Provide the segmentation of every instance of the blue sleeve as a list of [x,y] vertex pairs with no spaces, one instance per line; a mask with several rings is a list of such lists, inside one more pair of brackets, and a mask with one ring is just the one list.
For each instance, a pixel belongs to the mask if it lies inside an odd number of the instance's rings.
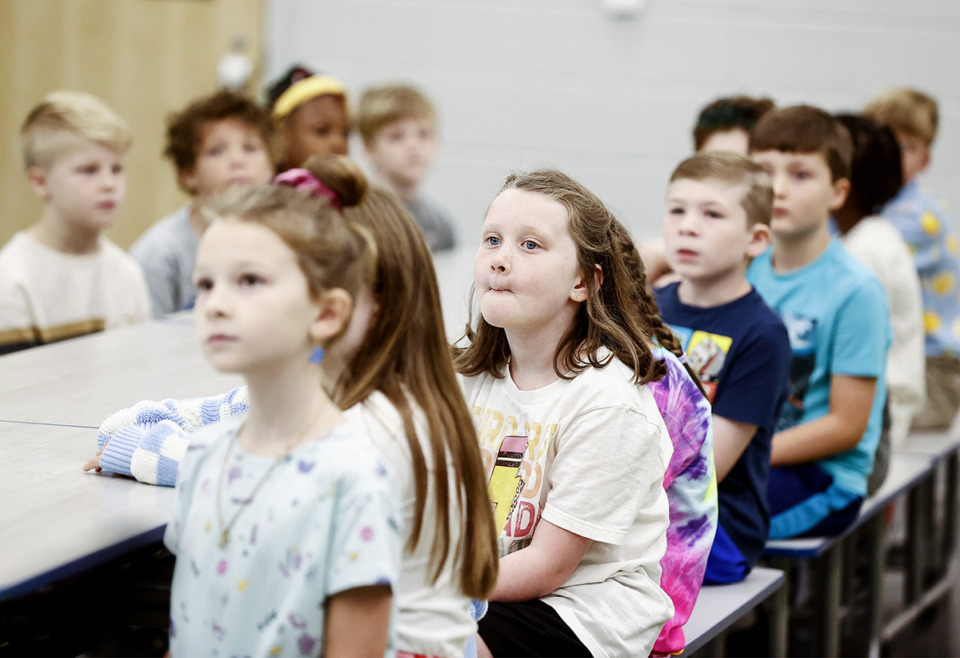
[[[359,587],[375,585],[388,585],[396,593],[403,542],[401,531],[398,489],[388,470],[378,463],[374,468],[358,470],[346,475],[338,484],[335,518],[332,535],[323,538],[331,546],[328,570],[328,590],[330,595]],[[327,525],[317,528],[327,533]]]
[[101,457],[101,467],[105,470],[134,477],[140,482],[164,486],[175,486],[177,479],[179,464],[190,441],[190,434],[184,431],[174,422],[166,420],[152,425],[134,425],[119,430],[106,446]]
[[767,425],[779,415],[779,406],[787,390],[792,353],[787,332],[783,323],[755,324],[756,329],[745,340],[723,372],[713,404],[713,413],[729,420],[760,426]]
[[891,337],[890,313],[884,290],[878,281],[872,275],[854,288],[839,307],[833,325],[835,330],[831,342],[831,375],[841,375],[878,378],[884,375],[886,367],[886,356]]
[[144,401],[130,408],[116,412],[101,425],[98,432],[98,447],[103,449],[101,465],[105,470],[134,477],[142,482],[174,487],[177,477],[177,464],[189,440],[190,433],[246,411],[248,407],[247,387],[242,386],[221,395],[204,398],[194,398],[181,401],[170,399],[160,402]]

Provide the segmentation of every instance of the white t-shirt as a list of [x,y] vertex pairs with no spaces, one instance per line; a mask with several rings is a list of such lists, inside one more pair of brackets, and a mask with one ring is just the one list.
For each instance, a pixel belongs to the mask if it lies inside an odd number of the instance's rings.
[[[469,613],[469,599],[459,589],[459,560],[448,558],[435,584],[431,582],[433,571],[430,558],[436,524],[432,478],[433,469],[427,426],[421,412],[411,401],[414,411],[415,428],[427,463],[429,482],[420,538],[413,553],[403,550],[399,585],[394,591],[398,614],[396,621],[397,648],[411,653],[462,658],[465,643],[476,631],[476,626]],[[382,455],[400,487],[404,542],[410,536],[415,512],[415,486],[412,461],[400,414],[381,392],[376,391],[362,403],[347,410],[345,414],[351,421],[362,428]],[[454,547],[461,534],[460,510],[456,505],[456,488],[450,487],[450,539]],[[448,468],[452,485],[452,468]]]
[[888,405],[891,418],[890,440],[895,447],[906,439],[913,416],[921,407],[925,399],[925,335],[921,289],[913,257],[897,229],[885,219],[878,217],[868,217],[863,219],[841,237],[843,245],[853,257],[870,268],[876,275],[885,289],[891,313],[893,335],[887,358],[886,380],[888,388]]
[[660,561],[665,553],[669,508],[662,482],[673,446],[649,388],[632,384],[632,371],[616,358],[603,368],[588,368],[571,380],[559,380],[534,391],[519,391],[509,374],[501,380],[486,374],[460,380],[477,428],[499,535],[499,550],[501,557],[529,545],[540,517],[570,532],[593,540],[586,554],[566,583],[542,600],[552,606],[594,656],[648,655],[664,622],[674,614],[671,599],[660,589]]
[[0,346],[41,344],[143,321],[150,318],[149,298],[143,273],[135,261],[106,237],[100,236],[98,252],[90,254],[77,255],[60,252],[40,242],[26,232],[17,232],[0,252]]

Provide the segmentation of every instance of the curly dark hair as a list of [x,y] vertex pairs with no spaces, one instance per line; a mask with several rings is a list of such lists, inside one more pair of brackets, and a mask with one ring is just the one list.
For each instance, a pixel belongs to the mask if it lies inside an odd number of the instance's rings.
[[225,89],[197,99],[179,112],[174,113],[168,118],[167,133],[167,143],[163,154],[172,160],[178,172],[190,172],[196,163],[204,127],[209,123],[230,118],[236,119],[256,129],[260,134],[272,155],[272,146],[274,131],[274,124],[268,111],[248,96]]

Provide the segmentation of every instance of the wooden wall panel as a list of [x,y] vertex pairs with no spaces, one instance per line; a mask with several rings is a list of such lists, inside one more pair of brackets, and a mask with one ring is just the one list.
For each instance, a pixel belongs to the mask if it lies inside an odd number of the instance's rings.
[[177,208],[186,198],[177,188],[171,165],[162,156],[165,117],[193,98],[217,88],[216,64],[236,37],[243,37],[256,68],[249,88],[254,94],[259,90],[263,40],[264,0],[1,0],[0,5],[0,88],[4,97],[0,109],[0,245],[16,231],[29,226],[39,215],[41,206],[29,190],[22,167],[17,138],[19,127],[28,110],[50,91],[63,88],[89,92],[102,98],[131,124],[135,142],[128,156],[128,193],[118,221],[107,234],[125,249],[155,220]]

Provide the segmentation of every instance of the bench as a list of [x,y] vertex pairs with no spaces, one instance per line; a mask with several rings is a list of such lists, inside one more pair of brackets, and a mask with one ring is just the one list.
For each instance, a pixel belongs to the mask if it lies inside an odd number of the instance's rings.
[[[908,496],[906,551],[904,563],[905,584],[903,599],[897,613],[882,627],[882,641],[889,641],[916,619],[921,613],[951,593],[955,585],[949,574],[950,561],[956,549],[958,514],[958,473],[960,469],[960,430],[914,432],[893,453],[896,459],[928,459],[932,465],[931,473]],[[941,473],[945,476],[942,523],[938,529],[936,513],[940,506],[937,500],[937,478]]]
[[[708,645],[715,646],[722,642],[727,629],[766,600],[773,600],[774,613],[771,617],[771,655],[784,655],[786,647],[787,603],[784,571],[758,566],[753,569],[744,581],[727,585],[708,585],[701,588],[697,601],[686,624],[683,628],[686,640],[686,646],[682,655],[690,655]],[[716,653],[723,654],[722,645]]]
[[868,654],[872,656],[879,655],[881,637],[880,626],[880,596],[885,557],[884,535],[885,529],[885,510],[888,504],[913,490],[933,472],[933,460],[928,457],[896,457],[891,458],[890,468],[884,484],[875,494],[864,501],[856,521],[841,534],[833,537],[803,538],[768,541],[763,555],[772,565],[785,571],[789,580],[792,568],[798,561],[811,560],[814,567],[815,590],[814,655],[839,655],[843,617],[844,550],[852,538],[861,532],[868,532],[872,538],[870,554],[865,556],[870,570],[866,595],[868,627],[866,636],[869,642]]

